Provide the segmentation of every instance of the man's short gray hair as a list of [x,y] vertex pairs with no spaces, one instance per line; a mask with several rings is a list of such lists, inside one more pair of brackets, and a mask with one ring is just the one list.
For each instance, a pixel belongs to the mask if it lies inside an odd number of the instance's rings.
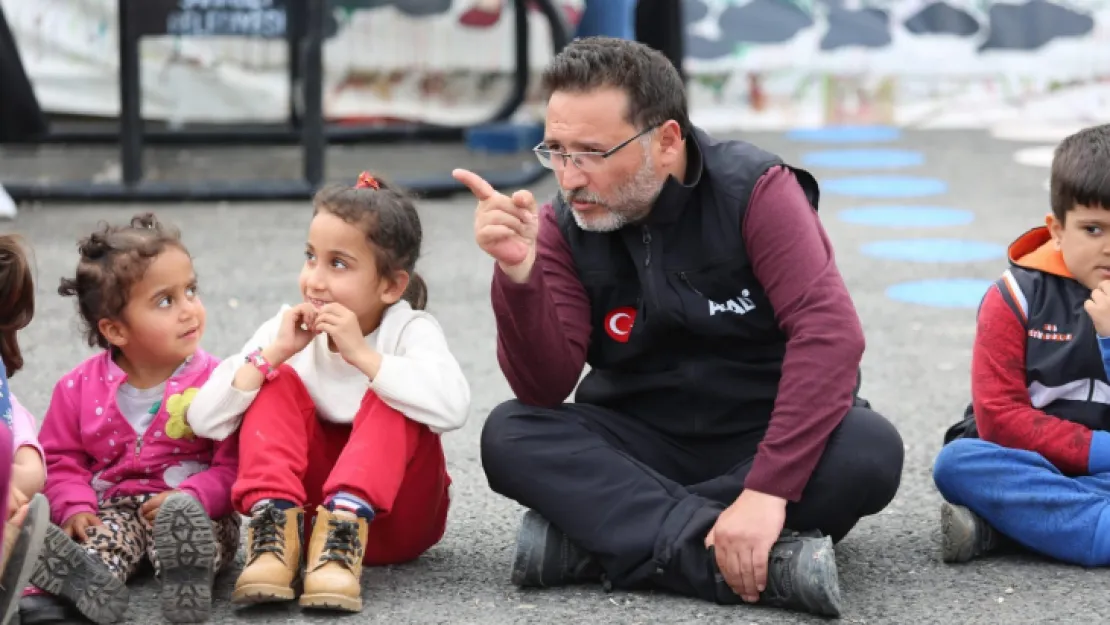
[[554,57],[542,74],[542,87],[547,98],[555,91],[584,93],[602,88],[617,88],[628,95],[627,121],[639,130],[655,126],[672,119],[680,125],[684,137],[690,129],[684,83],[678,71],[663,54],[643,44],[634,41],[605,37],[588,37],[575,40]]

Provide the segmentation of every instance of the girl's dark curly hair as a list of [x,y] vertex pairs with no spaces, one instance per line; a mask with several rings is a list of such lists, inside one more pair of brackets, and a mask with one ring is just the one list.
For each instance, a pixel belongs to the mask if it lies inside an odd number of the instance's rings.
[[100,228],[80,241],[78,247],[80,255],[75,277],[62,279],[58,291],[61,296],[75,296],[84,329],[85,338],[90,347],[109,349],[110,345],[97,327],[102,319],[119,319],[128,302],[132,287],[141,280],[151,262],[168,248],[174,247],[188,253],[181,240],[179,230],[161,224],[151,212],[134,216],[127,225],[117,226],[101,223]]

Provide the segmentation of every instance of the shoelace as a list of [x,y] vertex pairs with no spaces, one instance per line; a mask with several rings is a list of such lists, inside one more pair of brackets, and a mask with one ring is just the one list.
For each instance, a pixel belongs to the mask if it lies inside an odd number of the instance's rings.
[[252,517],[249,523],[249,527],[252,531],[253,540],[251,545],[252,561],[256,559],[263,553],[274,553],[280,558],[284,558],[284,529],[286,520],[285,513],[272,506],[264,509]]
[[328,520],[329,528],[325,543],[323,552],[320,557],[322,562],[338,562],[349,568],[354,568],[356,555],[361,549],[357,522],[332,518]]

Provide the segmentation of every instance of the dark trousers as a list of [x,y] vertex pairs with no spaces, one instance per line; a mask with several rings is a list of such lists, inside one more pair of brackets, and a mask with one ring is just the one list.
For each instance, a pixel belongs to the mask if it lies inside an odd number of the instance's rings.
[[[739,497],[761,436],[681,439],[665,434],[633,418],[587,404],[567,404],[555,409],[534,408],[513,400],[496,407],[485,422],[481,442],[482,463],[490,486],[494,491],[538,512],[579,546],[596,557],[614,588],[656,587],[717,602],[735,602],[735,597],[722,596],[722,587],[715,578],[716,566],[703,541],[722,511]],[[817,530],[839,542],[862,517],[878,513],[892,500],[900,484],[904,450],[902,440],[894,426],[877,413],[860,406],[851,408],[832,434],[800,501],[787,505],[786,528],[799,531]]]

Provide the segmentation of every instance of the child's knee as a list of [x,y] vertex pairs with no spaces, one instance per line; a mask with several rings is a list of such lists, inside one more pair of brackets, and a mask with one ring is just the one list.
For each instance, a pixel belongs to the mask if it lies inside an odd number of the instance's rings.
[[933,481],[937,488],[944,497],[950,501],[960,491],[960,487],[968,478],[968,465],[993,444],[977,439],[958,439],[944,446],[938,454],[934,462],[933,471]]

